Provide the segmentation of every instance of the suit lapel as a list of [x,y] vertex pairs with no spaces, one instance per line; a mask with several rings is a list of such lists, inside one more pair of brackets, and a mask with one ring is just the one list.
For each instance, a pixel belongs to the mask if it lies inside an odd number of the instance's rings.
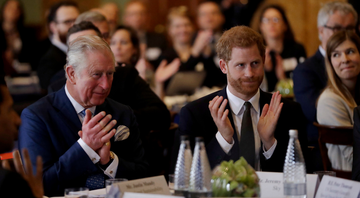
[[[66,95],[64,86],[63,88],[56,92],[53,104],[55,108],[59,110],[58,116],[60,116],[56,119],[60,119],[57,121],[63,123],[63,127],[65,127],[69,130],[63,130],[66,137],[69,138],[69,136],[73,138],[69,143],[73,142],[74,139],[76,141],[79,137],[77,133],[82,127],[82,125],[76,112],[73,106],[70,101]],[[71,133],[65,134],[65,131],[70,131],[74,133]]]
[[318,63],[316,67],[314,67],[315,71],[317,72],[318,76],[323,84],[325,86],[326,86],[327,80],[327,75],[325,65],[325,60],[323,56],[320,51],[321,50],[317,50],[316,55],[315,53],[315,57]]

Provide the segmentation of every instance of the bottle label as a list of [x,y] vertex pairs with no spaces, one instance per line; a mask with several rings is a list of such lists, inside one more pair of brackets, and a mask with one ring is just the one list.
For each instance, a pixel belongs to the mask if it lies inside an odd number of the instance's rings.
[[306,183],[297,183],[299,184],[291,183],[284,183],[284,195],[293,195],[297,196],[302,195],[306,195]]

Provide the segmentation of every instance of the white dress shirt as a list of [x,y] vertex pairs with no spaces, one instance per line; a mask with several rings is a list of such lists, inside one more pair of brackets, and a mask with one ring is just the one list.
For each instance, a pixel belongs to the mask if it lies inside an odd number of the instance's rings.
[[[251,116],[253,127],[254,136],[255,144],[255,165],[254,170],[260,170],[260,160],[259,155],[261,144],[261,142],[257,127],[260,115],[260,90],[258,90],[256,94],[248,101],[252,104],[251,112]],[[240,142],[242,117],[245,110],[245,104],[244,106],[245,101],[237,97],[231,93],[228,87],[226,89],[229,104],[234,122],[235,127],[234,131],[236,132],[239,142]],[[228,153],[234,145],[234,140],[232,140],[232,144],[229,144],[223,137],[219,131],[218,131],[216,135],[217,140],[225,153]],[[263,154],[266,159],[269,159],[272,155],[275,149],[277,144],[277,139],[274,143],[270,149],[266,151],[263,145]]]
[[326,51],[321,47],[323,46],[319,46],[319,50],[323,57],[325,57],[326,53]]
[[[85,152],[87,154],[94,164],[98,163],[100,160],[100,156],[92,149],[80,138],[79,138],[77,142],[78,142]],[[107,170],[103,170],[105,174],[111,178],[115,178],[117,170],[118,164],[119,164],[119,160],[116,154],[111,151],[109,151],[113,153],[114,157],[113,162],[105,169]],[[83,120],[83,118],[78,114],[85,109],[72,97],[68,91],[66,84],[65,86],[65,92],[71,103],[75,109],[79,118],[82,124]],[[96,106],[93,107],[89,108],[88,108],[92,113],[92,115],[94,115],[96,108]]]
[[50,38],[51,43],[55,46],[57,47],[66,54],[68,49],[68,46],[65,44],[59,41],[54,39],[53,37],[51,40]]

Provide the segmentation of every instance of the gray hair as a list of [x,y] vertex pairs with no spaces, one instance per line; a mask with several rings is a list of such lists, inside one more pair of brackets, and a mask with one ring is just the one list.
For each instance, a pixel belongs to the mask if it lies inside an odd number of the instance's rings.
[[89,21],[93,23],[99,22],[103,22],[103,21],[107,22],[107,21],[106,17],[98,12],[94,11],[88,11],[86,12],[85,12],[79,15],[76,19],[74,24],[77,24],[84,21]]
[[[345,2],[341,2],[335,1],[333,2],[329,2],[323,5],[321,9],[319,11],[317,19],[317,27],[320,27],[325,26],[329,19],[331,15],[332,15],[337,11],[339,11],[341,15],[346,15],[350,13],[354,16],[355,20],[355,24],[357,24],[358,16],[357,12],[355,10],[351,4]],[[319,34],[319,38],[321,41],[321,38]]]
[[[74,69],[76,75],[79,75],[81,70],[87,68],[89,64],[90,65],[87,61],[88,52],[92,52],[96,51],[96,52],[104,54],[107,52],[111,54],[112,60],[114,66],[114,68],[116,64],[114,56],[109,46],[103,39],[98,36],[92,35],[85,35],[77,38],[70,43],[69,46],[67,53],[66,64],[64,69],[66,70],[67,67],[71,65]],[[68,78],[66,71],[66,78]]]

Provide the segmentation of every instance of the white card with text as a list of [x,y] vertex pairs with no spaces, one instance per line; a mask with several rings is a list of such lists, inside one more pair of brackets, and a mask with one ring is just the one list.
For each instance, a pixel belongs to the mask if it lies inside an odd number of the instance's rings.
[[[260,183],[261,197],[267,198],[284,197],[283,184],[283,173],[268,172],[264,172],[258,171],[256,172],[260,180]],[[315,174],[307,174],[307,198],[313,198],[315,193],[316,186],[317,180],[317,175]]]
[[339,178],[329,176],[325,175],[322,179],[316,195],[316,198],[326,198],[328,197],[333,198],[354,198],[358,197],[360,190],[360,182]]
[[183,198],[185,197],[177,196],[162,195],[156,194],[157,195],[151,194],[137,193],[125,192],[122,198]]

